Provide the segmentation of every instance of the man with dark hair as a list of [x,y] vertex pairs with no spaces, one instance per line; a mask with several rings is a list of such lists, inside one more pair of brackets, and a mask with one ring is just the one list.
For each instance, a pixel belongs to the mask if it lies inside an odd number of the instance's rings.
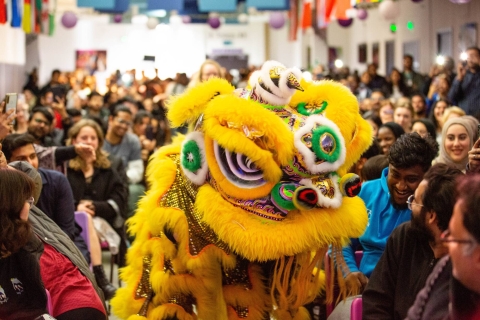
[[381,76],[377,73],[377,68],[378,68],[377,64],[373,63],[370,63],[367,68],[367,70],[370,75],[371,79],[369,84],[368,85],[369,88],[373,91],[376,89],[380,90],[385,95],[389,91],[388,88],[388,82],[387,82],[385,77]]
[[115,294],[116,290],[106,277],[101,261],[101,252],[98,237],[92,237],[97,240],[91,242],[92,254],[96,251],[95,256],[91,256],[85,243],[80,234],[81,230],[75,222],[75,208],[73,194],[69,183],[66,177],[58,171],[48,170],[43,168],[39,168],[39,162],[34,147],[35,138],[27,133],[25,134],[12,134],[6,137],[3,142],[3,151],[8,162],[21,161],[27,162],[38,171],[42,180],[42,189],[36,205],[50,218],[56,223],[75,244],[89,263],[92,262],[93,270],[98,283],[107,298],[110,299]]
[[480,116],[480,48],[476,47],[471,47],[466,50],[467,55],[466,66],[459,62],[457,69],[457,75],[452,85],[448,94],[448,99],[456,104],[465,111],[467,115]]
[[408,199],[408,205],[411,212],[411,221],[402,224],[394,230],[388,239],[385,249],[370,278],[367,286],[362,296],[363,302],[363,319],[405,319],[409,307],[413,304],[416,294],[422,289],[428,276],[439,259],[448,253],[448,249],[442,244],[441,235],[448,227],[455,202],[455,190],[456,179],[462,175],[461,171],[443,164],[436,164],[426,172],[424,178],[415,191]]
[[52,112],[46,107],[36,107],[31,110],[27,131],[35,138],[35,143],[46,147],[53,146],[56,144],[49,135],[54,118]]
[[409,89],[410,92],[419,92],[423,88],[424,82],[424,77],[418,73],[413,70],[413,66],[414,60],[412,55],[405,54],[403,58],[403,70],[402,75],[404,82]]
[[127,106],[119,105],[109,117],[108,129],[105,138],[103,149],[109,153],[121,158],[128,178],[129,196],[129,215],[133,215],[138,199],[145,189],[140,183],[143,179],[144,169],[144,165],[141,156],[141,147],[139,138],[134,134],[128,131],[132,129],[132,121],[133,119],[132,112]]
[[[389,236],[396,227],[410,219],[411,213],[407,206],[407,200],[415,191],[422,180],[425,173],[431,166],[432,160],[436,157],[438,150],[438,144],[430,137],[422,138],[416,133],[401,135],[391,147],[388,157],[389,167],[385,168],[380,179],[369,181],[363,184],[359,196],[364,200],[369,216],[369,222],[363,235],[357,239],[352,239],[351,244],[343,249],[345,261],[350,270],[350,274],[344,274],[348,286],[355,291],[363,291],[371,274],[382,254]],[[360,243],[363,249],[363,256],[360,266],[356,265],[354,253]]]
[[480,197],[477,196],[480,189],[480,175],[466,175],[459,179],[457,187],[457,198],[448,227],[442,235],[442,241],[447,245],[449,255],[441,259],[437,264],[427,280],[424,288],[418,293],[414,305],[409,309],[407,319],[411,320],[416,319],[449,319],[472,320],[480,319],[480,208]]
[[108,125],[108,121],[109,113],[108,109],[103,107],[103,97],[99,92],[93,91],[88,95],[87,108],[84,116],[94,119],[94,118],[100,120],[102,129],[106,132]]
[[423,95],[419,93],[415,94],[413,94],[411,98],[411,103],[414,111],[413,120],[424,119],[422,118],[427,118],[428,114],[427,106],[426,101]]

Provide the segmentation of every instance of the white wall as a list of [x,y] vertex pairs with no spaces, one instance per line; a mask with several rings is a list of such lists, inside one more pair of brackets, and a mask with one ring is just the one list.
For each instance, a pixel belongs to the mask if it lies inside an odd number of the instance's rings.
[[[348,66],[361,72],[366,69],[366,64],[358,63],[358,44],[367,43],[367,63],[372,62],[372,43],[379,42],[380,50],[379,73],[385,74],[385,42],[395,40],[395,66],[401,68],[402,66],[403,46],[404,42],[419,41],[419,54],[420,58],[418,62],[420,71],[427,73],[435,58],[437,45],[436,36],[437,31],[451,28],[453,32],[454,59],[458,59],[459,52],[458,45],[458,36],[461,26],[468,22],[477,22],[477,45],[480,45],[480,0],[473,0],[468,4],[454,4],[447,0],[425,0],[419,3],[415,3],[409,0],[402,0],[398,2],[400,6],[400,17],[394,21],[397,25],[398,29],[396,33],[391,33],[389,28],[392,21],[386,21],[379,13],[377,8],[368,10],[369,17],[363,21],[356,19],[349,28],[342,28],[335,21],[330,25],[327,32],[328,45],[343,48],[343,59]],[[407,21],[412,21],[415,28],[411,31],[406,28]]]
[[0,63],[9,64],[20,65],[24,65],[26,57],[25,48],[25,34],[21,28],[12,28],[7,24],[0,24],[0,38],[1,42],[0,59]]
[[[173,75],[177,72],[185,72],[189,75],[198,70],[206,55],[219,48],[237,48],[242,49],[244,53],[249,55],[249,64],[260,65],[266,60],[266,51],[264,27],[264,22],[254,22],[247,25],[223,25],[219,28],[214,30],[205,24],[173,25],[163,25],[154,30],[148,30],[145,25],[120,24],[109,23],[107,16],[98,16],[94,18],[80,18],[76,26],[71,29],[66,29],[58,21],[55,33],[52,37],[39,34],[39,44],[40,66],[39,73],[40,83],[44,83],[49,79],[51,70],[55,69],[66,70],[75,70],[75,50],[107,50],[107,68],[109,73],[118,69],[123,70],[135,68],[141,68],[146,65],[143,61],[144,55],[156,55],[156,66],[163,75],[168,74]],[[286,52],[284,56],[288,63],[291,59],[292,53]],[[223,42],[229,41],[230,45]]]

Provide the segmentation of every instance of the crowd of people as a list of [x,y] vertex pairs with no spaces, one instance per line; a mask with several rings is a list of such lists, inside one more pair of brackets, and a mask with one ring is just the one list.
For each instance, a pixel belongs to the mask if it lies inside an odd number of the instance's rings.
[[[32,319],[45,313],[45,288],[51,291],[55,307],[52,315],[58,319],[106,319],[105,302],[114,296],[116,289],[106,277],[102,264],[101,242],[106,240],[120,267],[125,264],[125,254],[130,241],[125,230],[125,221],[135,213],[137,202],[148,187],[145,177],[145,168],[152,153],[179,133],[187,133],[188,127],[171,130],[165,115],[169,98],[212,77],[224,77],[238,88],[247,86],[248,75],[256,69],[242,70],[236,79],[215,61],[207,60],[190,80],[181,72],[173,79],[134,79],[126,85],[124,77],[117,73],[108,80],[108,93],[95,92],[95,80],[79,71],[70,73],[54,70],[48,83],[40,88],[35,70],[30,74],[14,116],[0,104],[0,254],[0,318],[15,313],[15,319]],[[480,187],[480,142],[478,130],[480,111],[480,48],[469,48],[466,64],[459,63],[455,71],[453,60],[449,59],[441,66],[434,66],[428,76],[413,71],[413,57],[405,55],[403,71],[394,68],[387,78],[377,74],[377,66],[373,63],[359,76],[342,69],[335,77],[315,76],[335,79],[348,87],[358,100],[360,114],[371,124],[374,134],[372,145],[351,169],[364,181],[360,194],[369,211],[369,223],[365,233],[344,249],[343,255],[351,272],[343,275],[351,292],[363,293],[363,319],[428,319],[453,312],[451,319],[477,319],[480,296],[480,282],[472,276],[480,273],[480,217],[476,192]],[[87,212],[90,249],[80,235],[81,229],[75,222],[75,211]],[[363,249],[363,259],[357,267],[354,252]],[[455,295],[469,292],[469,306]],[[341,306],[331,314],[331,319],[342,319]],[[15,270],[14,277],[4,278],[6,267]],[[7,282],[22,278],[20,285],[9,287]],[[2,304],[7,297],[12,303]],[[26,295],[19,294],[30,287]]]

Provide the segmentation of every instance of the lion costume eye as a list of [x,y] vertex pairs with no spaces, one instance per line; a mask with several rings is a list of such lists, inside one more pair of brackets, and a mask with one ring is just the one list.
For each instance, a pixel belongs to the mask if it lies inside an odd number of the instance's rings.
[[190,181],[197,185],[201,185],[205,182],[208,170],[208,168],[205,157],[204,136],[201,132],[196,132],[196,131],[188,134],[182,144],[181,155],[181,160],[180,162],[184,173]]
[[218,162],[220,170],[227,179],[233,184],[242,188],[255,188],[264,185],[266,182],[263,177],[263,172],[257,168],[253,161],[248,157],[242,154],[238,154],[225,149],[218,145],[219,144],[214,140],[214,148],[215,156]]
[[304,126],[297,131],[294,136],[294,144],[303,157],[304,162],[308,170],[313,173],[320,173],[336,171],[344,162],[346,154],[345,142],[338,128],[333,122],[321,115],[314,115],[307,118]]

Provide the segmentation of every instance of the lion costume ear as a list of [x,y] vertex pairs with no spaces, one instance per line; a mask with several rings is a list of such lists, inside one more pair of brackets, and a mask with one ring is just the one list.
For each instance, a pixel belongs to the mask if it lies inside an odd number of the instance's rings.
[[355,123],[356,127],[351,140],[346,146],[347,151],[347,155],[344,163],[339,170],[340,174],[345,174],[350,167],[359,160],[362,154],[369,148],[373,141],[373,130],[370,124],[366,120],[365,121],[359,113],[355,118]]
[[208,102],[218,95],[228,94],[232,93],[235,89],[227,80],[219,78],[213,78],[201,83],[194,87],[190,88],[182,95],[171,98],[167,103],[168,112],[167,115],[172,127],[178,127],[184,124],[194,124],[204,111]]

